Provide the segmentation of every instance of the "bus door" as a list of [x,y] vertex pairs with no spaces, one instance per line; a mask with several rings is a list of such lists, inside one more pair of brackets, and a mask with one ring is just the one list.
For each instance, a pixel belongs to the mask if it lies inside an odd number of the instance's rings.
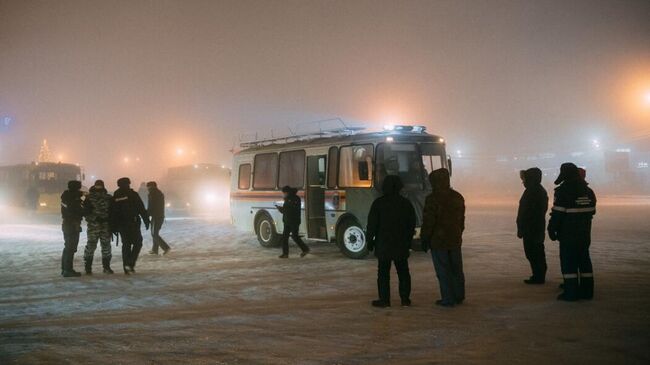
[[325,201],[326,179],[326,155],[307,156],[307,188],[305,192],[305,207],[307,222],[307,228],[308,238],[317,239],[327,239],[327,229],[325,215]]

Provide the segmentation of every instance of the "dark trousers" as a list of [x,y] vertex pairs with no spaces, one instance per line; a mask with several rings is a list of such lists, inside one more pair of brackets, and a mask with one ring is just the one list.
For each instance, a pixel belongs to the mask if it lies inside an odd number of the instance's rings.
[[303,252],[309,251],[308,247],[302,240],[299,235],[299,225],[289,225],[285,224],[284,229],[281,240],[282,247],[282,251],[283,255],[288,255],[289,251],[288,242],[290,236],[296,244],[300,247]]
[[142,247],[143,238],[140,229],[140,223],[136,224],[133,224],[123,227],[120,232],[122,240],[122,252],[123,266],[135,267],[136,262]]
[[594,286],[593,269],[589,251],[590,242],[587,238],[583,240],[560,240],[560,257],[562,274],[564,279],[564,293],[566,298],[571,300],[584,299],[589,299],[593,298]]
[[80,224],[68,224],[64,223],[62,227],[63,234],[64,238],[64,248],[62,254],[61,265],[61,269],[62,273],[73,270],[73,265],[74,255],[77,251],[78,246],[80,237]]
[[435,270],[440,286],[441,298],[443,302],[453,304],[461,302],[465,299],[465,280],[463,271],[462,256],[461,248],[451,250],[441,249],[432,249],[431,253]]
[[399,293],[402,300],[410,299],[411,285],[411,278],[408,263],[408,259],[386,260],[378,259],[378,271],[377,282],[379,299],[384,302],[390,302],[390,275],[391,263],[394,262],[399,281]]
[[523,242],[524,247],[525,255],[530,264],[532,272],[532,278],[536,280],[544,281],[547,270],[547,265],[545,255],[545,251],[544,240],[534,239],[524,237]]
[[153,252],[157,253],[159,247],[166,251],[170,248],[166,241],[161,237],[159,233],[161,228],[164,223],[164,218],[156,218],[152,217],[151,222],[151,233],[153,242],[152,249]]

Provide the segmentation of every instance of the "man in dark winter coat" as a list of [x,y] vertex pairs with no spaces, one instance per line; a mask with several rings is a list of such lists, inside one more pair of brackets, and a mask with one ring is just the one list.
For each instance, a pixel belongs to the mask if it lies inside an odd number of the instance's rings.
[[400,176],[389,175],[384,178],[382,186],[383,195],[374,201],[369,212],[367,229],[368,249],[374,253],[378,260],[378,267],[377,282],[379,298],[371,303],[376,307],[390,307],[390,274],[391,264],[394,263],[397,271],[399,282],[399,290],[402,306],[410,306],[411,278],[409,270],[408,261],[412,239],[415,232],[416,220],[416,215],[413,207],[409,200],[399,194],[403,186]]
[[130,188],[130,178],[120,178],[117,182],[119,188],[114,192],[111,207],[111,225],[113,232],[121,235],[122,241],[122,251],[124,272],[128,275],[135,272],[134,268],[139,254],[142,247],[143,238],[141,232],[141,221],[144,221],[145,228],[149,230],[149,218],[143,203],[137,192]]
[[160,231],[165,219],[165,197],[161,190],[158,187],[156,181],[151,181],[147,183],[148,195],[148,207],[147,212],[151,219],[151,231],[153,243],[152,249],[148,254],[158,255],[158,247],[162,248],[163,254],[167,254],[172,249],[160,235]]
[[68,181],[68,190],[64,191],[61,197],[62,230],[64,237],[64,246],[61,263],[61,273],[63,277],[77,277],[82,275],[73,269],[74,253],[77,251],[81,229],[81,224],[84,214],[82,186],[80,181]]
[[545,217],[548,207],[548,196],[546,191],[541,184],[542,178],[542,171],[537,167],[526,170],[522,170],[520,174],[525,190],[520,199],[517,217],[517,237],[523,240],[525,255],[529,262],[532,270],[532,277],[523,281],[527,284],[544,284],[547,268],[544,243],[546,222]]
[[290,235],[296,244],[302,249],[301,256],[302,258],[310,252],[309,247],[303,242],[299,235],[299,229],[301,221],[301,199],[297,195],[297,190],[289,186],[284,186],[282,190],[284,197],[284,201],[283,206],[277,206],[278,210],[283,214],[283,223],[284,227],[281,240],[282,248],[282,254],[278,258],[288,258],[289,250],[288,241]]
[[112,196],[106,192],[103,180],[97,180],[93,186],[89,189],[89,193],[85,201],[85,215],[87,223],[87,243],[84,251],[85,271],[88,275],[92,275],[92,265],[95,251],[97,247],[97,242],[101,241],[101,249],[103,272],[106,274],[113,274],[110,264],[112,258],[111,245],[111,231],[109,219]]
[[548,231],[551,241],[560,240],[560,252],[561,268],[564,280],[564,292],[558,296],[558,300],[573,301],[580,299],[592,299],[594,290],[593,270],[589,252],[591,240],[591,232],[592,218],[596,211],[596,198],[594,193],[580,174],[578,167],[572,163],[564,163],[561,167],[560,174],[554,184],[559,185],[555,190],[554,201],[548,226]]
[[463,196],[450,187],[450,175],[447,169],[442,168],[433,171],[428,177],[432,187],[432,192],[426,199],[423,214],[423,223],[421,229],[421,237],[422,247],[425,252],[430,248],[434,266],[439,282],[442,299],[436,301],[436,305],[451,306],[462,303],[465,298],[465,282],[463,270],[461,246],[462,242],[462,236],[465,226],[465,205]]

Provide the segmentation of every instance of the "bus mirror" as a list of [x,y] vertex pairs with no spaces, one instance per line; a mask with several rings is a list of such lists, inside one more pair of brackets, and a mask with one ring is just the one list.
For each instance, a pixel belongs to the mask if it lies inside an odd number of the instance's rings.
[[448,168],[450,176],[452,175],[452,170],[453,172],[452,165],[452,161],[450,157],[451,156],[447,156]]
[[369,180],[369,169],[368,162],[366,161],[359,161],[358,164],[358,168],[359,180],[365,181]]

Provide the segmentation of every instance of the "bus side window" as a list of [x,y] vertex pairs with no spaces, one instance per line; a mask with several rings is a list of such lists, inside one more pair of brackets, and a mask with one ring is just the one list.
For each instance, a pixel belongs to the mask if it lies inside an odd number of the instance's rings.
[[359,146],[348,146],[340,148],[339,173],[339,187],[371,187],[372,183],[372,171],[373,149],[373,145],[361,145]]
[[243,190],[249,190],[250,188],[251,174],[251,164],[243,164],[239,166],[238,185],[238,189]]
[[278,169],[278,155],[275,153],[268,153],[256,155],[254,159],[253,182],[253,188],[258,189],[267,190],[276,189]]
[[328,166],[327,188],[336,188],[337,184],[338,164],[338,148],[334,146],[329,149],[328,154]]
[[279,181],[278,186],[280,187],[289,186],[295,188],[302,189],[304,184],[305,150],[298,150],[296,151],[281,152],[279,160]]

